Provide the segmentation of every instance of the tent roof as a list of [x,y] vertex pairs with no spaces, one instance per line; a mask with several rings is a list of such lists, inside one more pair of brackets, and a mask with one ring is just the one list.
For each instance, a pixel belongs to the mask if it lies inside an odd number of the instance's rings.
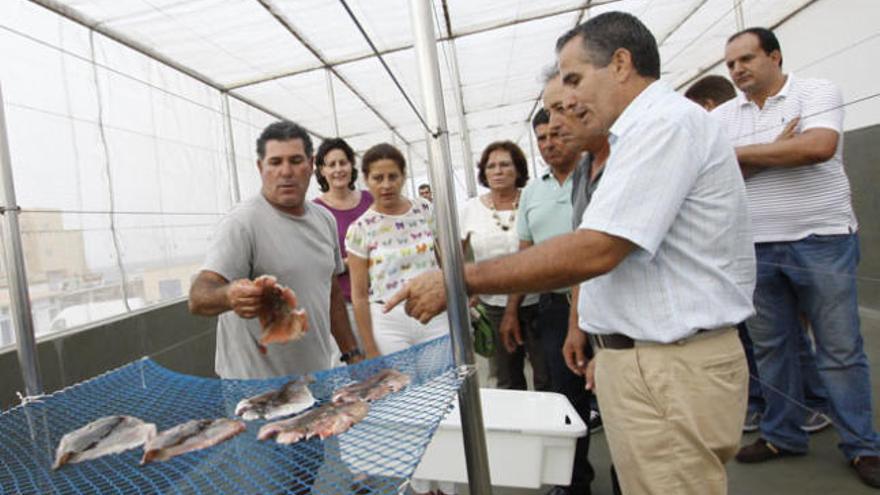
[[[298,121],[319,136],[341,135],[360,151],[380,140],[419,145],[424,139],[424,128],[369,44],[368,37],[418,109],[422,107],[407,0],[33,0],[56,11],[60,11],[106,35],[147,52],[232,95],[265,110]],[[677,88],[718,63],[725,38],[737,30],[738,4],[746,14],[740,22],[774,27],[811,2],[807,0],[740,0],[543,0],[437,0],[433,3],[444,94],[455,160],[461,157],[456,92],[459,87],[474,162],[489,141],[508,138],[526,146],[528,120],[535,109],[541,89],[540,72],[554,61],[554,42],[560,34],[588,18],[610,10],[628,11],[642,19],[655,35],[660,46],[664,79]],[[418,145],[412,149],[417,162],[424,162],[425,152]],[[460,78],[453,76],[457,58]]]

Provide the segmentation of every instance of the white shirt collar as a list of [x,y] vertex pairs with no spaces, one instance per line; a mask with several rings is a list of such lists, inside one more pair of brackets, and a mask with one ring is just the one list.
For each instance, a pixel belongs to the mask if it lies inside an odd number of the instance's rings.
[[671,90],[665,83],[658,80],[653,82],[648,86],[632,100],[618,117],[609,130],[609,138],[615,141],[641,120],[644,112],[647,109],[660,97]]
[[[786,81],[781,89],[775,94],[768,97],[767,100],[782,99],[786,98],[789,94],[792,83],[792,81],[795,77],[793,73],[786,74]],[[744,94],[740,92],[737,97],[737,101],[739,106],[747,105],[753,102]]]

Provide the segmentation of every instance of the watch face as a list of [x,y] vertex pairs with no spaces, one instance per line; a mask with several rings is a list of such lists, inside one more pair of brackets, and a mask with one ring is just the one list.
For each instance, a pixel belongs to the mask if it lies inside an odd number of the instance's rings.
[[360,349],[356,349],[341,354],[340,360],[347,363],[353,358],[364,355]]

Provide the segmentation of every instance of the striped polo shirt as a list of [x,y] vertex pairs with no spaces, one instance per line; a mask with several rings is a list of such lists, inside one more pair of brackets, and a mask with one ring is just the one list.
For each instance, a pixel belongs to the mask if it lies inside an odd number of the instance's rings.
[[775,96],[768,97],[762,109],[741,94],[711,112],[722,124],[734,146],[773,142],[792,118],[801,117],[797,132],[818,128],[835,130],[839,136],[836,152],[829,161],[806,166],[770,168],[745,179],[755,243],[797,241],[811,235],[829,235],[856,232],[858,225],[851,204],[850,186],[843,165],[843,125],[844,113],[842,95],[837,86],[828,80],[801,78],[789,73],[783,87]]

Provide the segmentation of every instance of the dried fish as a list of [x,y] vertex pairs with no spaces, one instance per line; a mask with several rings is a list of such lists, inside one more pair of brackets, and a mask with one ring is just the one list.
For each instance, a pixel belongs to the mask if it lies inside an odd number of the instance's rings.
[[370,402],[378,400],[407,386],[410,382],[410,377],[394,369],[384,369],[364,380],[341,388],[333,393],[332,402],[339,404],[361,400],[370,401]]
[[203,419],[191,420],[164,431],[146,443],[141,461],[142,465],[154,461],[163,461],[185,453],[203,449],[219,444],[237,435],[245,430],[246,426],[244,422],[225,418],[219,419]]
[[56,451],[56,459],[52,469],[57,469],[68,463],[76,463],[97,458],[106,455],[118,453],[137,447],[152,439],[156,434],[156,426],[133,416],[116,415],[101,418],[63,436]]
[[240,401],[236,406],[235,414],[248,421],[258,419],[273,419],[299,413],[315,404],[315,400],[308,388],[308,384],[314,382],[314,378],[307,375],[297,380],[288,382],[278,389],[269,391]]
[[366,417],[369,411],[369,404],[363,401],[357,401],[350,403],[339,405],[328,403],[318,408],[289,419],[266,424],[260,430],[258,434],[258,440],[264,440],[274,437],[278,443],[290,444],[317,436],[323,439],[333,435],[341,434]]
[[269,344],[290,342],[302,338],[308,329],[308,319],[305,309],[297,308],[298,302],[293,290],[278,283],[274,276],[264,275],[255,279],[254,283],[258,286],[264,288],[262,303],[263,309],[258,316],[263,330],[259,343],[262,347]]

